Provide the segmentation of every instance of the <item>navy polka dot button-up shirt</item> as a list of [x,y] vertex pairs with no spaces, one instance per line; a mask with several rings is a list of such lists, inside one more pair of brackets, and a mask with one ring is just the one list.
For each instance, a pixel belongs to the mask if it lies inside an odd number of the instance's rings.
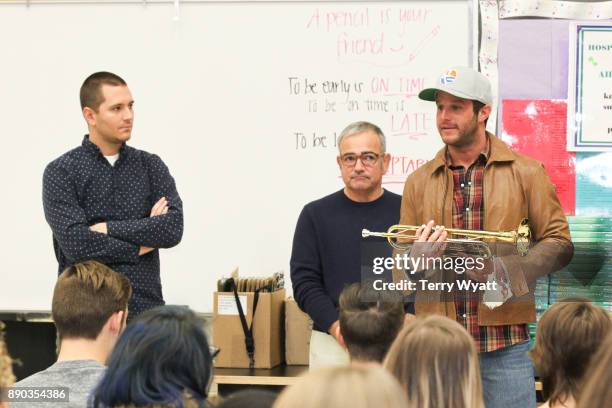
[[[98,147],[85,136],[82,145],[64,154],[46,166],[43,178],[43,201],[45,216],[52,230],[54,248],[60,272],[73,263],[86,260],[97,260],[126,275],[132,283],[133,293],[129,306],[131,318],[148,309],[164,304],[160,278],[159,248],[168,248],[177,245],[182,238],[183,228],[182,202],[168,168],[158,156],[124,145],[114,167],[105,159]],[[168,204],[168,214],[150,217],[151,207],[162,197],[166,197]],[[89,226],[101,222],[107,222],[108,235],[89,230]],[[157,248],[152,252],[139,256],[140,246]]]

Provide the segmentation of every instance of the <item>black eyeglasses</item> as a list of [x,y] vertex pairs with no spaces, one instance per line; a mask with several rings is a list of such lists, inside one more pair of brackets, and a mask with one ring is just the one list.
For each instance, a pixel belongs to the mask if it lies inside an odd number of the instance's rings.
[[357,164],[357,159],[361,161],[363,165],[368,167],[372,166],[377,162],[381,155],[373,152],[365,152],[358,155],[350,153],[341,156],[341,162],[344,166],[349,167],[353,167]]

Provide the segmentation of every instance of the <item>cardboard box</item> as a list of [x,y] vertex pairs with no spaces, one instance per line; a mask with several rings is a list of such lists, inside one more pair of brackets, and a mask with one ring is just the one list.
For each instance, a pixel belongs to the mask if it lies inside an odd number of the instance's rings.
[[[271,368],[283,362],[284,358],[283,342],[284,326],[284,310],[285,290],[281,289],[271,293],[260,293],[253,326],[253,333],[255,348],[255,368]],[[221,349],[215,360],[215,366],[227,368],[249,368],[249,359],[246,351],[245,338],[233,292],[214,292],[213,325],[213,344]],[[253,319],[253,308],[254,292],[238,292],[249,327]]]
[[309,316],[301,310],[293,298],[290,298],[285,301],[285,350],[286,361],[288,365],[309,365],[309,354],[310,340],[313,323]]

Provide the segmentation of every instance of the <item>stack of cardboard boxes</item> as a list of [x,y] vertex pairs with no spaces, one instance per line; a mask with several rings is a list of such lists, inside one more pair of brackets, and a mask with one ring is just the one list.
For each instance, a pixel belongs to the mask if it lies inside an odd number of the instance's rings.
[[[255,348],[254,359],[254,368],[272,368],[286,361],[287,365],[308,365],[310,334],[312,327],[312,322],[308,316],[301,311],[293,299],[285,299],[285,289],[279,289],[273,292],[260,292],[254,320],[253,313],[254,292],[237,292],[248,325],[252,327]],[[240,319],[235,296],[233,292],[214,292],[213,344],[221,350],[215,359],[215,366],[227,368],[249,368],[249,360],[246,349],[244,332]]]

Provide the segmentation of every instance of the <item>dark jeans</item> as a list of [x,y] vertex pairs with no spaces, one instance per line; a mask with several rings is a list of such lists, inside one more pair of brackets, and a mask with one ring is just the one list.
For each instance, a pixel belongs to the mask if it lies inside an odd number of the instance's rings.
[[533,364],[527,353],[529,349],[529,341],[487,353],[480,353],[480,365],[484,399],[486,408],[536,408],[536,402],[535,381]]

